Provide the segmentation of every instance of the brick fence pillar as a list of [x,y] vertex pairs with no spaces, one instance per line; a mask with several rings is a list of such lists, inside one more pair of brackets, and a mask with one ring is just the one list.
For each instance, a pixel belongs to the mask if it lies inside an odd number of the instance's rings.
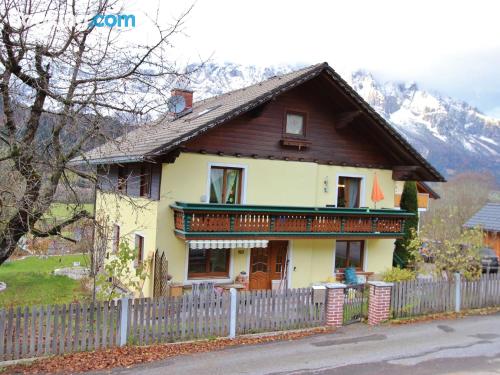
[[368,282],[370,290],[369,291],[368,322],[369,325],[376,325],[380,323],[389,319],[390,315],[391,292],[393,283],[388,283],[380,281],[371,281],[373,282]]
[[343,324],[343,316],[344,294],[345,285],[341,283],[330,283],[325,285],[327,289],[326,304],[326,326],[341,327]]

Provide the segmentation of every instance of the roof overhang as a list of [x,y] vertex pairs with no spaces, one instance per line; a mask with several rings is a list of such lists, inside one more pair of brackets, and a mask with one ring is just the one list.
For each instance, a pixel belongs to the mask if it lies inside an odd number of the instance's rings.
[[347,82],[325,62],[312,67],[296,77],[238,106],[218,117],[209,121],[190,131],[180,135],[176,138],[140,156],[117,158],[96,158],[86,162],[91,164],[123,163],[143,160],[145,158],[155,158],[173,151],[188,141],[203,134],[208,131],[250,111],[272,100],[278,96],[299,86],[322,74],[326,76],[352,104],[354,111],[361,111],[387,134],[387,138],[392,140],[392,144],[397,145],[399,153],[414,161],[415,166],[423,170],[417,174],[419,178],[411,178],[415,180],[421,180],[445,182],[445,178],[422,156],[408,142],[353,89],[349,86]]

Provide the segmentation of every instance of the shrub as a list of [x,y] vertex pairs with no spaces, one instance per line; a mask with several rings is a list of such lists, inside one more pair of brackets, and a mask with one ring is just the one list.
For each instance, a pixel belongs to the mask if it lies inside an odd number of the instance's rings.
[[402,261],[402,265],[406,266],[410,259],[410,253],[408,249],[409,242],[411,239],[411,234],[412,230],[418,231],[418,192],[416,182],[412,181],[405,181],[400,203],[400,208],[414,214],[414,216],[406,219],[404,229],[404,238],[396,240],[395,247],[395,255]]
[[397,282],[413,280],[416,278],[416,274],[414,271],[407,269],[403,269],[398,267],[394,267],[391,269],[389,269],[382,274],[382,280],[386,282]]

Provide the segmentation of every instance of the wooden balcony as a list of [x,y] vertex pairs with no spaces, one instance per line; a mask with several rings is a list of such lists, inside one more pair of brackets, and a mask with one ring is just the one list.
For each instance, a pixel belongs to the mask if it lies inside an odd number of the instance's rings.
[[307,207],[206,204],[194,204],[178,202],[171,206],[174,214],[175,234],[179,237],[185,239],[243,239],[248,238],[271,239],[304,238],[396,238],[402,237],[405,219],[414,214],[400,210],[388,209]]

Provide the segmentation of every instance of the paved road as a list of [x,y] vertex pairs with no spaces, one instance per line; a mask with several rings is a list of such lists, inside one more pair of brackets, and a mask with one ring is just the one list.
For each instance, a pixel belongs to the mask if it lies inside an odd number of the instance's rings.
[[235,347],[216,352],[190,355],[142,365],[128,369],[116,369],[111,373],[124,375],[189,374],[231,375],[238,374],[271,374],[275,375],[294,374],[336,375],[341,374],[355,375],[398,374],[424,375],[453,374],[500,374],[500,314],[487,316],[398,326],[386,326],[371,328],[361,324],[345,327],[335,333],[310,337],[295,341],[269,343],[260,345]]

